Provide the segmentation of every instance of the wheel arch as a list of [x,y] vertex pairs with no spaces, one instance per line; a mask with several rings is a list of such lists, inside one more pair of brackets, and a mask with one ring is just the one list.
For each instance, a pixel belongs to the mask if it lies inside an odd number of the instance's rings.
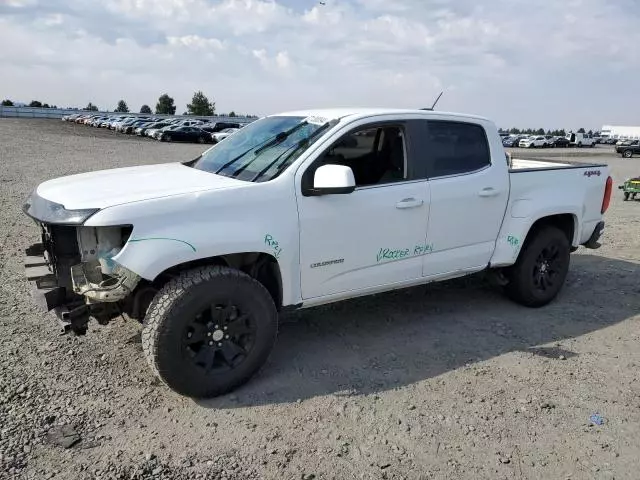
[[545,226],[550,225],[558,227],[566,236],[573,251],[577,248],[579,241],[580,227],[577,213],[562,213],[542,212],[540,217],[509,217],[509,221],[504,223],[495,245],[494,252],[489,263],[489,268],[498,268],[509,267],[516,262],[524,248],[535,236],[537,232]]
[[524,244],[531,240],[535,235],[539,231],[546,226],[554,226],[564,232],[570,244],[573,248],[577,243],[576,234],[578,231],[578,220],[576,214],[566,213],[543,216],[542,217],[533,222],[524,240]]
[[262,252],[242,252],[202,258],[177,264],[166,269],[156,276],[152,283],[158,289],[165,283],[182,271],[203,266],[226,266],[246,273],[261,283],[268,290],[279,312],[283,306],[283,286],[281,269],[277,259],[272,255]]

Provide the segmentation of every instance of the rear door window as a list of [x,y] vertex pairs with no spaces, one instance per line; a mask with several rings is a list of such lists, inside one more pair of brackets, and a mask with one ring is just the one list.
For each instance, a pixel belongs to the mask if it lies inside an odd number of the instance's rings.
[[453,121],[437,120],[428,120],[427,125],[427,145],[428,163],[427,174],[431,178],[472,173],[491,165],[491,159],[489,146],[484,128],[477,124]]

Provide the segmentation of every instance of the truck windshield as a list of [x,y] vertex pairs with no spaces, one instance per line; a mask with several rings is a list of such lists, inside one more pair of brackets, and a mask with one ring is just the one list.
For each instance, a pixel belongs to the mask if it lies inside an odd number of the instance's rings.
[[202,154],[193,164],[193,168],[246,181],[262,182],[271,180],[283,171],[316,140],[336,122],[321,118],[296,116],[274,116],[257,120],[240,129]]

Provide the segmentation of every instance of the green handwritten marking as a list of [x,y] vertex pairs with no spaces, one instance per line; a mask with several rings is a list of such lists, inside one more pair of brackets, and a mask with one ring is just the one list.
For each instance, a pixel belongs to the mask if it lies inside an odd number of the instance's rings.
[[517,237],[510,235],[507,238],[507,242],[512,246],[514,247],[518,245],[519,245],[519,240]]
[[410,249],[398,250],[392,250],[388,248],[381,248],[377,256],[377,260],[378,262],[384,259],[386,260],[391,259],[398,259],[403,258],[409,256]]
[[279,258],[280,255],[282,251],[282,248],[272,235],[268,234],[266,234],[264,238],[264,243],[269,246],[273,248],[274,252],[275,259]]
[[430,253],[434,252],[433,251],[433,244],[423,244],[421,245],[416,245],[414,248],[414,255],[422,255]]
[[137,242],[155,240],[160,240],[173,241],[177,242],[182,243],[188,246],[195,252],[196,252],[196,248],[191,244],[185,241],[179,239],[160,237],[153,237],[151,238],[150,238],[129,239],[129,242]]
[[398,249],[396,250],[388,248],[380,248],[379,252],[376,257],[378,262],[385,260],[393,260],[400,259],[412,256],[418,256],[433,252],[433,244],[416,245],[413,250],[413,252],[411,255],[411,249]]

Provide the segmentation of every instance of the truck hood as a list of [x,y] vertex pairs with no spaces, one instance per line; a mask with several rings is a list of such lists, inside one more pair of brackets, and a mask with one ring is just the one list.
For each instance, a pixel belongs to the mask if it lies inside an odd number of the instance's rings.
[[162,164],[111,169],[85,173],[62,177],[43,182],[36,189],[38,196],[62,205],[69,210],[94,208],[99,209],[138,201],[215,189],[246,185],[246,182],[195,169],[178,163]]

